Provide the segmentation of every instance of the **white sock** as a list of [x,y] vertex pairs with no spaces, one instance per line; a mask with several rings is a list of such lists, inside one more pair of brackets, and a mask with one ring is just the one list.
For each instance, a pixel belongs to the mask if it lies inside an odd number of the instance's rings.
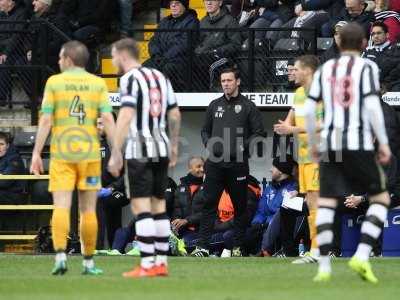
[[331,273],[331,265],[330,256],[321,256],[319,260],[319,272],[330,273]]
[[156,252],[155,264],[158,266],[163,264],[167,266],[167,256],[169,249],[169,244],[168,240],[171,233],[171,227],[170,222],[166,215],[162,214],[159,220],[157,216],[154,216],[154,220],[156,232],[155,239],[155,254]]
[[155,264],[156,266],[165,265],[167,266],[168,264],[167,256],[165,255],[156,255],[155,262]]
[[82,266],[83,264],[83,267],[91,269],[92,268],[94,268],[94,261],[91,257],[91,259],[83,259]]
[[373,246],[366,244],[363,243],[358,245],[356,253],[353,255],[362,261],[368,261],[369,259],[370,254]]
[[150,268],[154,266],[154,258],[155,250],[154,239],[156,232],[155,227],[155,223],[150,213],[143,213],[138,215],[138,218],[135,224],[137,239],[141,254],[141,266],[144,268]]
[[386,206],[376,203],[372,203],[369,208],[366,214],[366,217],[361,227],[361,240],[359,244],[356,252],[354,256],[363,261],[368,261],[369,257],[374,244],[381,234],[383,225],[387,217],[387,212],[388,210]]
[[142,257],[141,259],[141,263],[140,264],[142,268],[148,269],[153,267],[154,265],[154,256],[150,256],[146,257]]
[[58,252],[57,254],[56,252],[55,261],[58,263],[62,261],[66,261],[67,259],[66,253],[62,252]]

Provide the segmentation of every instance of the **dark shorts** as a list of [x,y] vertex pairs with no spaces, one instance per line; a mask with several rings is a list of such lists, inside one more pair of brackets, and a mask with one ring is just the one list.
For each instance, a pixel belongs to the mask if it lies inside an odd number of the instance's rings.
[[141,161],[142,160],[130,159],[125,161],[125,184],[127,196],[130,199],[134,198],[149,197],[153,196],[164,200],[164,196],[168,181],[168,170],[169,158],[160,158],[158,162],[149,161],[145,162]]
[[342,198],[361,191],[371,196],[376,195],[387,190],[386,183],[386,177],[382,168],[377,161],[375,152],[369,151],[344,151],[342,152],[330,152],[322,154],[322,160],[320,164],[320,197],[329,198]]

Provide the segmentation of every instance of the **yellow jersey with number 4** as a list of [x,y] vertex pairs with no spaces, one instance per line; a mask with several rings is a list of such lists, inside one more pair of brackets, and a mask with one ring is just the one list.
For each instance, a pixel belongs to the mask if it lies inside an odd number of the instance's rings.
[[69,162],[81,162],[100,161],[99,143],[96,125],[97,119],[102,112],[111,112],[112,108],[108,99],[108,91],[105,83],[103,79],[87,72],[81,68],[73,68],[56,75],[50,77],[46,84],[41,112],[45,114],[51,114],[53,118],[51,137],[51,159],[59,160]]
[[[305,89],[302,86],[296,89],[294,97],[294,103],[293,107],[295,115],[295,126],[302,127],[300,128],[305,128],[305,109],[304,111],[305,102],[307,98]],[[306,133],[300,133],[297,135],[298,161],[299,164],[305,164],[313,162],[309,151],[308,144],[308,138]],[[316,116],[317,121],[321,122],[323,118],[323,112],[322,105],[318,104]]]

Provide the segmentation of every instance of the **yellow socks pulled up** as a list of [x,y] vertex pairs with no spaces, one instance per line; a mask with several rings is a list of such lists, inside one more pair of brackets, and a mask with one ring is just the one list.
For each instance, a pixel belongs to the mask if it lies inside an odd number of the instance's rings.
[[316,238],[317,234],[316,221],[316,217],[317,211],[316,209],[312,209],[311,211],[310,209],[310,213],[308,217],[309,228],[310,234],[311,246],[311,250],[314,251],[318,251],[318,246]]
[[80,234],[82,246],[81,245],[82,250],[82,254],[87,257],[88,256],[93,256],[96,247],[97,237],[98,226],[96,214],[95,212],[88,212],[80,214]]
[[67,237],[69,233],[70,227],[70,210],[65,208],[54,208],[51,221],[52,231],[53,246],[55,251],[58,252],[62,251],[63,253],[66,249],[67,243]]

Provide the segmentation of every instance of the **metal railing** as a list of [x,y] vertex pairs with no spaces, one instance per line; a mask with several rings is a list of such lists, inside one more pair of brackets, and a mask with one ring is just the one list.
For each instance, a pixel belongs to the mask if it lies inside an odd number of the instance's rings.
[[64,42],[70,40],[65,34],[52,24],[45,20],[31,21],[14,21],[0,20],[0,55],[6,52],[7,56],[6,61],[0,64],[0,105],[11,107],[15,104],[21,104],[31,108],[31,124],[37,124],[38,118],[38,108],[45,81],[49,75],[54,74],[54,64],[50,60],[56,55],[58,56],[58,49],[53,49],[54,44],[50,44],[50,39],[56,39],[60,41],[59,46]]
[[[305,54],[317,54],[317,41],[316,28],[272,28],[268,29],[238,28],[233,29],[227,28],[225,29],[176,30],[156,29],[135,29],[134,36],[147,35],[153,35],[148,44],[148,49],[141,49],[142,53],[148,53],[150,57],[143,64],[156,67],[165,73],[171,80],[176,91],[181,92],[208,92],[218,90],[218,71],[226,65],[236,65],[242,73],[242,91],[249,92],[260,90],[284,91],[284,87],[287,83],[287,64],[290,59]],[[172,58],[154,55],[157,42],[168,44],[166,39],[176,38],[175,44],[180,46],[179,54]],[[204,47],[203,41],[212,38],[212,36],[222,35],[226,42],[218,47],[211,49]],[[296,38],[292,38],[292,32],[298,32]],[[142,42],[141,47],[147,47]],[[166,53],[168,49],[162,49]]]

